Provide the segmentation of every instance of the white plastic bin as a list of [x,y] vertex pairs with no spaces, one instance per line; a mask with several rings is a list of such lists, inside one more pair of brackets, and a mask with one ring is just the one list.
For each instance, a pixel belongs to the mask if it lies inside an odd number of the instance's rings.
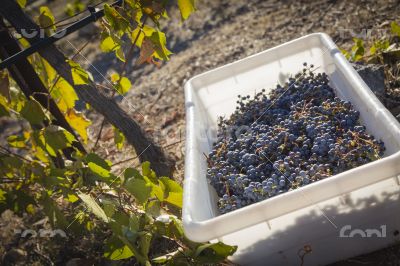
[[[328,35],[317,32],[197,76],[189,80],[185,85],[187,129],[183,213],[184,230],[188,238],[194,241],[220,240],[227,244],[238,245],[238,251],[231,259],[235,262],[246,265],[300,265],[299,251],[307,245],[313,250],[304,257],[305,265],[322,265],[382,248],[398,240],[399,236],[396,230],[400,230],[400,124],[379,101],[340,52]],[[328,73],[331,83],[339,97],[350,101],[360,113],[361,121],[375,137],[384,141],[386,149],[384,158],[295,190],[223,215],[218,214],[216,193],[206,180],[207,163],[205,155],[211,150],[217,128],[217,118],[222,115],[228,116],[234,111],[238,94],[245,95],[274,87],[278,81],[284,82],[290,74],[294,74],[301,70],[303,61],[320,68],[316,71]],[[361,233],[367,229],[377,229],[381,233],[366,237]],[[359,234],[347,238],[355,228]]]

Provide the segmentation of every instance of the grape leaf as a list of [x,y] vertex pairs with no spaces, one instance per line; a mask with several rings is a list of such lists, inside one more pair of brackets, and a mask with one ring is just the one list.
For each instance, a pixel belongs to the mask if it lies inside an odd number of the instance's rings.
[[110,177],[111,163],[103,159],[96,154],[92,153],[90,153],[86,156],[85,160],[88,165],[89,169],[96,174],[102,177]]
[[159,59],[164,60],[169,60],[169,55],[173,53],[167,49],[166,46],[166,37],[164,33],[159,31],[154,31],[150,37],[149,37],[153,44],[153,49],[154,47],[155,52],[154,56]]
[[0,96],[0,117],[7,116],[9,116],[9,109],[7,104],[7,100],[1,95]]
[[140,65],[146,62],[151,64],[152,62],[152,55],[154,54],[155,50],[153,44],[153,43],[148,37],[144,37],[140,50],[140,54],[138,60],[137,58],[136,64]]
[[107,240],[105,244],[105,248],[104,257],[111,260],[120,260],[129,258],[133,256],[135,256],[134,255],[127,245],[124,244],[118,237],[114,236]]
[[108,218],[104,211],[98,204],[90,195],[83,193],[78,193],[78,196],[85,204],[90,210],[93,214],[94,214],[99,218],[105,222],[108,222],[109,219]]
[[398,24],[394,21],[392,22],[391,23],[391,32],[399,37],[400,37],[400,25]]
[[123,94],[127,93],[130,89],[131,87],[131,83],[129,79],[125,77],[123,77],[121,78],[119,74],[115,73],[111,75],[111,81],[115,84],[116,90],[117,88],[118,93]]
[[18,148],[22,148],[26,146],[26,142],[25,144],[26,138],[25,140],[24,136],[12,135],[8,137],[7,136],[7,140],[8,144],[12,147]]
[[114,127],[114,142],[119,150],[121,150],[123,146],[125,140],[125,136],[124,135],[119,129]]
[[11,101],[10,90],[10,83],[8,73],[7,71],[0,71],[0,95],[4,96],[9,102]]
[[128,21],[113,7],[105,3],[104,8],[104,12],[106,20],[107,20],[113,29],[121,35],[128,29],[130,25]]
[[65,112],[75,107],[75,102],[79,99],[75,91],[71,85],[64,79],[60,78],[54,86],[51,92],[52,97],[56,100],[57,104],[61,111]]
[[195,10],[195,0],[178,0],[178,4],[181,14],[181,16],[182,20],[186,20]]
[[34,99],[32,98],[26,102],[22,109],[20,113],[23,118],[24,118],[33,125],[41,124],[45,118],[46,117],[45,113],[42,108],[42,106]]
[[38,20],[39,20],[39,24],[42,28],[55,30],[56,28],[55,23],[55,19],[50,9],[46,6],[41,6],[39,12],[40,10],[40,14]]
[[149,181],[148,183],[143,179],[132,178],[126,181],[125,187],[128,191],[131,194],[135,197],[140,204],[144,203],[148,200],[151,195],[152,190],[152,186]]
[[20,6],[21,8],[25,8],[27,0],[17,0],[17,2]]
[[89,74],[77,63],[71,60],[68,60],[69,65],[71,66],[71,70],[74,84],[77,85],[81,85],[88,84],[89,82]]
[[67,113],[65,117],[68,122],[78,133],[82,139],[84,143],[87,143],[88,138],[87,129],[91,122],[90,120],[86,119],[82,113],[78,112],[74,109],[70,109]]
[[109,52],[114,51],[120,48],[121,46],[121,41],[114,36],[111,36],[104,32],[103,31],[102,35],[100,47],[103,52]]
[[217,243],[211,243],[200,245],[196,250],[194,255],[197,263],[205,264],[208,263],[216,263],[222,261],[228,257],[228,256],[232,255],[236,252],[237,248],[237,246],[230,246],[220,242]]

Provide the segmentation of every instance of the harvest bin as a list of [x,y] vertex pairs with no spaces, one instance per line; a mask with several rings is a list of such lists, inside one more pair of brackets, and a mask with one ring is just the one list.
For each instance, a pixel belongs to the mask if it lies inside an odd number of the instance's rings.
[[[300,265],[300,258],[306,249],[312,251],[304,256],[304,265],[322,265],[373,251],[387,246],[399,240],[400,218],[400,124],[379,101],[344,57],[328,35],[321,33],[311,34],[257,54],[194,77],[185,84],[186,117],[187,121],[183,214],[183,223],[185,232],[188,238],[194,241],[222,241],[227,244],[238,246],[238,250],[230,259],[237,263],[247,265]],[[219,214],[217,206],[217,195],[206,179],[207,164],[205,155],[209,154],[216,135],[218,116],[228,116],[235,110],[237,95],[252,95],[264,88],[268,89],[286,81],[289,75],[293,75],[301,70],[303,61],[320,68],[315,72],[327,72],[331,83],[340,98],[349,100],[360,113],[361,121],[376,138],[384,141],[386,149],[384,157],[378,160],[306,186],[223,215]],[[377,229],[373,231],[365,229]]]

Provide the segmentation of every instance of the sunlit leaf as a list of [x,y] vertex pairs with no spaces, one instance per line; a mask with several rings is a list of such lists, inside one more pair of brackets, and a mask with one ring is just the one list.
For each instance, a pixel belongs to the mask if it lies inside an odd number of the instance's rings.
[[132,86],[130,81],[128,78],[124,77],[121,78],[119,74],[115,73],[114,72],[111,76],[111,80],[114,84],[117,90],[120,94],[124,94],[128,92]]
[[22,148],[26,147],[26,138],[25,140],[24,136],[12,135],[7,137],[7,141],[10,146],[17,148]]
[[122,149],[125,139],[125,137],[123,133],[117,128],[114,127],[114,143],[115,143],[117,148],[120,150]]
[[400,25],[395,22],[396,21],[392,21],[391,24],[391,32],[399,37],[400,37]]
[[81,85],[88,84],[89,82],[89,74],[77,63],[71,60],[68,60],[69,65],[71,66],[71,70],[74,84],[77,85]]
[[119,47],[116,51],[115,49],[115,54],[118,59],[123,62],[125,62],[125,55],[123,50],[122,47]]
[[22,7],[20,8],[25,8],[27,0],[17,0],[17,3]]
[[102,34],[102,38],[100,46],[102,51],[105,52],[109,52],[114,51],[120,48],[121,46],[119,42],[116,42],[115,38],[112,37],[106,34]]
[[365,52],[363,40],[361,39],[355,38],[353,39],[355,44],[354,45],[352,48],[352,52],[351,59],[354,61],[358,61],[362,59],[364,55]]
[[166,37],[164,33],[160,31],[154,31],[150,37],[151,42],[152,41],[154,46],[153,47],[155,51],[155,57],[162,60],[169,60],[169,55],[173,53],[167,49],[166,46]]
[[55,19],[50,9],[46,6],[41,6],[39,12],[40,10],[40,14],[38,20],[41,27],[43,28],[55,30],[56,28],[55,23]]
[[90,195],[83,193],[78,193],[78,197],[84,202],[87,207],[88,208],[89,208],[92,213],[105,222],[108,222],[109,219],[108,218],[104,211]]
[[111,163],[101,158],[96,154],[92,153],[91,153],[86,156],[85,160],[87,164],[91,171],[98,175],[102,177],[110,177],[110,175]]
[[82,113],[75,111],[75,109],[70,109],[66,114],[66,119],[71,126],[77,131],[79,135],[82,139],[84,143],[87,143],[88,138],[87,129],[91,122],[90,120],[86,119]]
[[120,260],[129,258],[133,256],[134,255],[127,245],[126,245],[117,237],[110,237],[105,244],[105,248],[104,257],[111,260]]
[[75,102],[79,99],[75,91],[71,85],[64,79],[60,78],[53,88],[51,92],[52,97],[56,100],[58,107],[64,112],[68,111],[70,109],[74,108],[75,104]]
[[0,117],[7,116],[9,116],[9,110],[8,106],[7,101],[1,94],[0,96]]
[[195,0],[178,0],[178,4],[181,14],[182,20],[186,20],[195,10]]
[[73,203],[79,200],[79,198],[74,194],[69,193],[66,198],[69,202]]

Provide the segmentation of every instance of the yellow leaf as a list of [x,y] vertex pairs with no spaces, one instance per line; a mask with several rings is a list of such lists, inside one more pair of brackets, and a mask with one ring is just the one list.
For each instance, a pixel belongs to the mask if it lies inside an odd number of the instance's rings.
[[50,9],[46,6],[41,6],[43,7],[40,7],[39,23],[42,28],[49,28],[53,30],[57,29],[56,28],[54,24],[55,23],[55,19]]
[[72,109],[66,113],[66,119],[71,126],[76,130],[84,142],[85,143],[87,143],[88,138],[87,129],[91,122],[84,117],[83,114],[78,112],[73,109]]
[[186,20],[191,14],[191,13],[195,11],[195,0],[178,0],[178,4],[181,14],[182,20]]
[[75,107],[75,102],[79,99],[75,91],[71,85],[65,80],[62,78],[60,78],[53,88],[51,92],[52,97],[56,100],[58,107],[64,112]]
[[57,72],[55,70],[46,60],[42,59],[45,70],[46,71],[49,84],[55,80],[57,76]]

